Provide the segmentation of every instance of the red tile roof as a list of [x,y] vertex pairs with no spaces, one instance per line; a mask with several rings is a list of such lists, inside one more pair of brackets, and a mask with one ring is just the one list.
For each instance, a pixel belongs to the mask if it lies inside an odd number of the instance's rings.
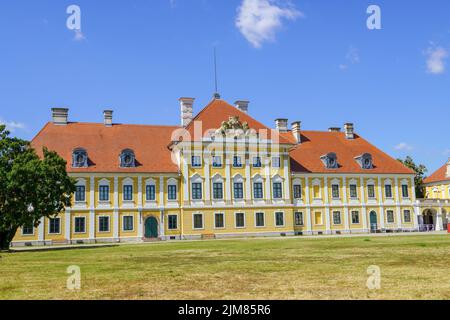
[[[406,167],[401,163],[380,150],[356,134],[353,140],[346,139],[344,132],[337,132],[302,131],[302,143],[293,148],[290,153],[292,171],[303,173],[311,172],[316,173],[347,173],[376,174],[413,174],[413,171]],[[326,169],[320,158],[330,152],[336,153],[339,166],[339,169]],[[367,152],[372,155],[374,169],[362,169],[355,158]],[[284,135],[292,135],[290,132]]]
[[424,178],[424,183],[426,184],[438,182],[443,181],[450,181],[450,177],[447,176],[447,163],[445,164],[431,175],[425,179]]
[[[174,126],[123,125],[115,124],[111,127],[95,123],[70,123],[66,126],[48,123],[32,141],[32,145],[39,153],[45,145],[49,149],[55,151],[67,161],[67,170],[72,173],[79,172],[98,172],[107,173],[118,172],[137,173],[178,173],[178,166],[171,161],[171,153],[167,147],[171,140],[172,132],[180,127]],[[72,168],[72,151],[77,148],[82,148],[87,151],[90,164],[88,168]],[[120,168],[119,156],[124,149],[130,149],[134,151],[138,165],[134,168]]]

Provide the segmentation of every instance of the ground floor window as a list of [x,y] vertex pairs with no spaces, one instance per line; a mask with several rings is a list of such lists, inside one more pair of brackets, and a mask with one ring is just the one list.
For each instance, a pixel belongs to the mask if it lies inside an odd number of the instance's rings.
[[50,218],[49,221],[49,234],[59,234],[61,230],[60,229],[60,218]]
[[340,225],[341,223],[341,212],[339,211],[334,211],[333,214],[333,223],[336,225]]
[[99,232],[109,232],[110,228],[109,223],[109,216],[102,216],[100,217],[99,218]]
[[284,213],[282,212],[276,212],[275,215],[275,223],[277,227],[285,226],[284,225]]
[[411,221],[411,211],[409,210],[404,210],[404,222],[406,223],[410,223]]
[[323,212],[318,212],[320,211],[316,212],[315,213],[315,224],[317,225],[321,225],[323,224],[322,213]]
[[124,216],[123,219],[123,231],[133,231],[134,229],[134,217],[132,216]]
[[295,212],[295,225],[298,226],[303,226],[304,224],[303,217],[303,213],[301,212]]
[[86,218],[84,217],[75,217],[74,220],[74,232],[77,233],[85,233],[86,229],[85,228],[86,222]]
[[265,214],[262,212],[257,212],[255,216],[256,222],[256,227],[264,227],[265,225]]
[[203,229],[203,215],[201,214],[194,214],[193,217],[193,225],[194,229]]
[[359,224],[360,222],[360,220],[359,211],[353,211],[351,212],[352,220],[352,224]]
[[176,215],[169,215],[168,218],[168,229],[171,230],[176,230],[178,227],[177,222],[178,216]]
[[25,235],[33,235],[34,233],[34,228],[32,222],[31,224],[27,224],[22,227],[22,234]]
[[395,222],[394,215],[394,211],[392,210],[387,210],[387,222],[389,223],[393,223]]
[[235,216],[235,224],[236,228],[244,228],[245,226],[245,217],[244,213],[236,213]]
[[215,213],[215,228],[219,228],[217,229],[223,228],[225,227],[224,218],[224,214],[222,213]]

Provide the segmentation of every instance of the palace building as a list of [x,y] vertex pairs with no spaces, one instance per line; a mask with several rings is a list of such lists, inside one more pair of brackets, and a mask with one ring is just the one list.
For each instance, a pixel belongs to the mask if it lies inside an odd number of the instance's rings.
[[[418,231],[421,223],[416,198],[413,172],[354,132],[354,124],[346,123],[343,128],[331,128],[326,131],[303,131],[299,120],[288,127],[288,119],[277,119],[272,130],[256,120],[249,114],[249,101],[238,101],[232,106],[216,95],[212,101],[194,117],[193,110],[194,98],[181,98],[181,126],[137,125],[113,123],[113,111],[104,111],[104,123],[84,123],[68,121],[68,109],[52,108],[53,120],[47,123],[32,141],[32,146],[40,153],[44,146],[55,151],[67,161],[67,171],[76,181],[76,189],[71,206],[54,218],[42,220],[39,227],[25,226],[19,230],[12,245],[34,245],[68,243],[120,242],[155,240],[206,239],[227,237],[280,236]],[[435,186],[448,197],[449,177],[429,182],[430,187]]]

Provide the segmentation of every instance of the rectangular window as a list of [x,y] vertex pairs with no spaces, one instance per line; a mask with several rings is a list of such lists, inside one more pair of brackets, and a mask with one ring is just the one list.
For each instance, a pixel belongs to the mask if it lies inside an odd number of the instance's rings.
[[203,215],[201,214],[194,214],[193,217],[193,228],[196,229],[203,229]]
[[336,225],[340,225],[341,223],[341,212],[339,211],[334,211],[333,214],[333,224]]
[[243,183],[239,182],[235,182],[237,183],[234,183],[234,198],[237,199],[242,199],[244,198],[243,193]]
[[74,220],[74,232],[77,233],[85,233],[86,231],[86,218],[84,217],[75,217]]
[[168,185],[168,200],[176,200],[177,198],[177,186],[175,185]]
[[358,196],[357,189],[357,185],[353,184],[351,184],[349,188],[350,188],[350,196],[352,199],[356,199]]
[[272,167],[275,168],[280,168],[281,166],[281,162],[280,157],[273,157],[272,160]]
[[223,199],[223,183],[219,182],[220,183],[213,183],[213,199],[219,200]]
[[388,184],[389,185],[385,185],[385,194],[386,198],[392,198],[392,186]]
[[394,211],[392,210],[387,210],[387,222],[389,223],[393,223],[395,222],[394,215]]
[[313,193],[314,199],[320,199],[321,197],[320,190],[320,186],[318,185],[314,185],[313,188]]
[[215,213],[215,227],[216,229],[220,229],[225,227],[224,218],[224,214],[222,213]]
[[375,186],[373,185],[369,185],[367,186],[368,192],[368,198],[373,199],[375,198]]
[[124,216],[123,219],[123,231],[133,231],[134,229],[134,217],[132,216]]
[[201,165],[201,157],[199,156],[192,156],[191,161],[192,159],[192,167],[201,167],[202,163]]
[[219,168],[222,167],[222,157],[220,156],[213,156],[212,166],[215,168]]
[[244,213],[236,213],[235,216],[235,224],[236,228],[244,228],[245,226],[245,217]]
[[109,201],[109,186],[105,185],[101,185],[103,186],[99,186],[99,200],[102,201]]
[[176,215],[169,215],[168,218],[168,229],[170,230],[174,230],[178,229],[178,225],[177,222],[178,216]]
[[83,202],[87,199],[86,198],[85,196],[86,190],[85,186],[76,186],[75,197],[75,201],[78,202]]
[[22,227],[22,235],[33,235],[34,233],[34,228],[33,224],[27,224]]
[[100,216],[98,222],[99,220],[99,232],[109,232],[110,228],[109,223],[109,216]]
[[285,226],[284,225],[284,213],[282,212],[276,212],[275,215],[275,223],[277,227]]
[[261,168],[262,166],[261,158],[259,157],[254,157],[253,160],[253,167],[256,168]]
[[133,186],[131,185],[124,185],[123,188],[123,200],[126,201],[132,201],[133,199]]
[[254,185],[254,198],[257,199],[263,199],[263,184],[260,182],[255,182]]
[[233,167],[240,168],[242,167],[242,160],[240,156],[234,156],[233,159]]
[[402,184],[402,194],[403,198],[409,198],[409,190],[408,185],[404,184],[403,186]]
[[296,185],[295,184],[293,188],[294,194],[294,199],[301,199],[302,197],[302,186],[297,184]]
[[202,198],[202,183],[192,183],[192,199],[197,200],[201,200]]
[[352,220],[352,224],[359,224],[360,222],[359,215],[359,211],[352,211],[351,214]]
[[406,223],[410,223],[411,221],[411,211],[409,210],[404,210],[404,222]]
[[60,234],[60,218],[50,218],[49,221],[49,234]]
[[282,199],[283,195],[282,194],[282,183],[278,182],[274,182],[273,185],[273,198],[276,199]]
[[156,194],[155,185],[146,185],[146,200],[149,201],[155,201],[156,199]]
[[258,212],[255,214],[256,224],[255,222],[256,227],[264,227],[265,225],[265,214],[262,212]]
[[295,212],[295,225],[298,226],[302,226],[304,225],[303,214],[302,212]]
[[315,212],[315,224],[318,225],[323,225],[322,212]]
[[335,184],[333,184],[332,187],[332,195],[333,199],[338,199],[340,198],[339,185]]

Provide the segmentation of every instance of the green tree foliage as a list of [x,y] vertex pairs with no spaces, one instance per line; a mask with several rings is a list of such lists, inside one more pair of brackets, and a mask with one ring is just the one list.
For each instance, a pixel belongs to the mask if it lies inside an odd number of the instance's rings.
[[28,141],[23,140],[10,136],[4,125],[0,125],[0,249],[5,250],[9,249],[10,244],[18,229],[25,225],[33,225],[37,227],[42,217],[53,217],[59,214],[66,207],[71,205],[71,195],[75,190],[75,183],[66,173],[66,161],[55,153],[43,148],[43,158],[39,157]]
[[419,164],[421,165],[417,165],[412,158],[413,157],[408,156],[404,159],[406,160],[398,159],[398,161],[399,161],[407,167],[411,169],[415,172],[415,178],[416,194],[417,198],[424,198],[424,194],[423,181],[428,170],[425,165]]

